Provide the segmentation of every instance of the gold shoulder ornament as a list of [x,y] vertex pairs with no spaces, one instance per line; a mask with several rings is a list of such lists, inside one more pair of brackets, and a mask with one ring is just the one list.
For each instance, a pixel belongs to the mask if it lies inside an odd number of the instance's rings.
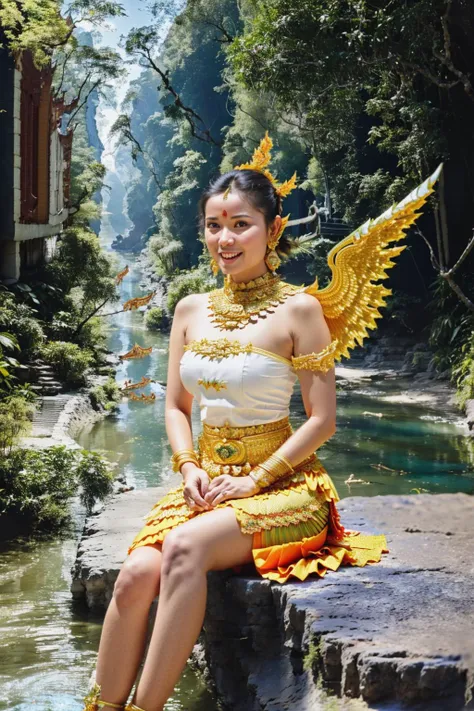
[[406,236],[405,231],[421,216],[419,210],[433,191],[444,164],[440,164],[435,172],[397,204],[393,205],[376,219],[370,219],[331,249],[327,259],[332,275],[331,283],[320,290],[317,279],[304,290],[319,300],[332,337],[331,344],[319,352],[292,357],[293,368],[328,371],[344,356],[350,358],[349,349],[353,349],[356,343],[361,346],[364,338],[368,336],[367,329],[377,329],[376,319],[381,318],[379,307],[386,304],[384,297],[392,294],[392,290],[376,282],[387,278],[386,270],[396,265],[392,259],[400,254],[407,245],[389,247],[391,243],[399,242]]

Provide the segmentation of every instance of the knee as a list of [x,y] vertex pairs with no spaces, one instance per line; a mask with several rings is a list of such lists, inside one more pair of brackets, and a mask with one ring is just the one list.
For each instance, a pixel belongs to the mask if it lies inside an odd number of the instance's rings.
[[200,568],[200,558],[198,547],[192,537],[187,531],[182,530],[178,527],[169,532],[163,541],[162,575],[168,577],[172,576],[175,582],[185,582],[191,574]]
[[124,563],[115,584],[113,594],[118,606],[130,606],[140,601],[145,604],[150,604],[159,592],[160,574],[160,567],[155,560],[139,558],[135,559],[129,557]]

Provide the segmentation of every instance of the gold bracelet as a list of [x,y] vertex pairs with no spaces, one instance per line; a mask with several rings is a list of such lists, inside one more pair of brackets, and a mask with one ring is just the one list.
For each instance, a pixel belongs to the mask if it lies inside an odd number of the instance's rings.
[[200,465],[197,453],[194,450],[182,449],[173,453],[171,460],[172,464],[172,468],[174,472],[180,472],[181,466],[186,462],[192,462],[199,467]]
[[260,489],[271,485],[288,474],[294,472],[294,469],[288,459],[282,455],[273,452],[266,460],[255,467],[249,474],[252,479],[259,488]]

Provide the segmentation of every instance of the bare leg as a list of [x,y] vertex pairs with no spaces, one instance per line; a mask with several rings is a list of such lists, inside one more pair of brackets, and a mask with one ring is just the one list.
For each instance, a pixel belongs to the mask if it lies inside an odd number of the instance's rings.
[[228,508],[205,512],[170,531],[164,541],[160,592],[155,623],[146,658],[134,700],[134,704],[147,711],[161,711],[172,693],[201,630],[204,618],[207,593],[207,571],[219,570],[250,562],[252,558],[252,536],[242,533],[232,508]]
[[96,669],[96,681],[101,687],[100,698],[113,703],[125,703],[135,680],[145,647],[149,609],[159,590],[162,553],[158,543],[153,546],[140,546],[133,550],[124,563],[115,584],[114,593],[107,610],[102,630]]

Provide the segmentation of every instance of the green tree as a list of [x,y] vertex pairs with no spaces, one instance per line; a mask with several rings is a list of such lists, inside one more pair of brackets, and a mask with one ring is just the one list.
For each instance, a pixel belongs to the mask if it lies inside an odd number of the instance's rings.
[[118,2],[99,0],[74,0],[67,7],[63,16],[61,12],[61,1],[53,0],[0,0],[0,24],[4,31],[8,46],[15,53],[27,50],[31,51],[38,66],[43,66],[49,64],[56,48],[62,47],[72,40],[74,29],[84,21],[100,27],[106,18],[120,16],[125,14],[123,6]]

